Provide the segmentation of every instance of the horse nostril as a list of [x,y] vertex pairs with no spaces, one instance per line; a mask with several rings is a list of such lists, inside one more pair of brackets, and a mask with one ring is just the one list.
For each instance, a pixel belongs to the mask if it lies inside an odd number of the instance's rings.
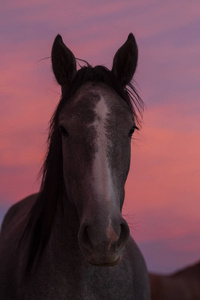
[[129,238],[130,234],[130,230],[128,225],[126,221],[124,219],[124,221],[121,225],[121,238],[125,239],[126,240]]
[[82,249],[83,247],[86,251],[91,252],[93,251],[93,246],[90,240],[88,232],[88,227],[87,225],[83,225],[81,229],[80,228],[79,237],[79,242]]
[[129,227],[126,221],[124,219],[123,224],[122,222],[120,226],[121,228],[120,235],[118,240],[116,244],[116,250],[118,251],[122,249],[125,245],[130,235],[130,232]]

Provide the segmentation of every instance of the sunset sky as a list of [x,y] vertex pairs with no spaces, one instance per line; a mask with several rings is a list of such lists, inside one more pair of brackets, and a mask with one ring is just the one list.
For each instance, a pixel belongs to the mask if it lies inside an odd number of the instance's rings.
[[8,0],[1,3],[0,14],[0,177],[0,223],[9,206],[29,194],[38,191],[40,183],[38,175],[45,153],[49,120],[60,97],[60,90],[54,79],[49,58],[54,37],[60,32],[64,41],[77,57],[86,60],[93,65],[102,64],[110,68],[114,54],[125,41],[130,32],[134,33],[139,49],[139,61],[135,79],[135,85],[146,106],[144,114],[142,130],[135,134],[132,144],[132,163],[126,187],[126,196],[123,213],[129,223],[132,235],[144,254],[149,270],[164,273],[173,271],[200,260],[200,32],[200,1],[170,0],[166,1],[154,0],[104,0],[100,1],[92,0],[79,1],[49,0]]

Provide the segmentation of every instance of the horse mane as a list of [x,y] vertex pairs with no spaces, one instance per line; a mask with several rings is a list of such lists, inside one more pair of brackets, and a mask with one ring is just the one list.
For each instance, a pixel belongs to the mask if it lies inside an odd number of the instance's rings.
[[143,102],[139,96],[134,86],[130,83],[125,87],[121,85],[110,70],[103,66],[92,67],[87,62],[87,66],[82,67],[78,70],[69,87],[63,90],[62,97],[50,121],[48,140],[48,150],[42,168],[42,178],[40,190],[36,201],[29,213],[26,226],[20,241],[29,237],[30,238],[29,255],[27,263],[26,271],[30,272],[32,268],[41,257],[49,241],[55,217],[56,211],[58,205],[63,205],[62,200],[64,191],[64,184],[62,167],[63,163],[62,158],[62,152],[61,135],[59,131],[59,115],[66,101],[75,94],[78,89],[87,82],[102,83],[116,91],[127,104],[132,112],[137,125],[140,126],[142,114],[144,106]]

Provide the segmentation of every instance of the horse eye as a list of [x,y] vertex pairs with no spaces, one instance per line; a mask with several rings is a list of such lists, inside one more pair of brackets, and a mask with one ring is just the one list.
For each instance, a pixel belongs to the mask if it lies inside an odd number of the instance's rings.
[[134,125],[129,132],[129,136],[130,138],[133,134],[135,130],[139,130],[139,128],[135,125]]
[[61,125],[60,124],[59,129],[60,133],[64,136],[67,137],[69,135],[66,129]]

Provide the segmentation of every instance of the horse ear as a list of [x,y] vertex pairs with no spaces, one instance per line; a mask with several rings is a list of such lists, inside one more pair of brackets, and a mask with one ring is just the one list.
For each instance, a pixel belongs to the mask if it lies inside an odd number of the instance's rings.
[[121,84],[125,86],[126,85],[131,81],[134,74],[137,66],[138,56],[138,49],[135,38],[134,37],[132,33],[130,33],[125,43],[119,48],[114,57],[112,71],[116,77],[117,77]]
[[61,86],[62,88],[67,85],[69,85],[76,72],[76,62],[75,58],[73,54],[66,46],[63,42],[62,37],[59,35],[56,36],[52,49],[51,58],[53,71],[57,81]]

